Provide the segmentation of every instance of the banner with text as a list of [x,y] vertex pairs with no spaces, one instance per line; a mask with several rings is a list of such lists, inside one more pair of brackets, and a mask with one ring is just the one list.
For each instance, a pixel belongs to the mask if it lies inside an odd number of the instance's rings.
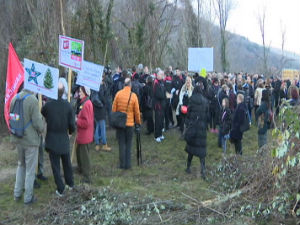
[[84,60],[82,69],[78,74],[76,84],[83,86],[86,86],[93,90],[98,91],[99,91],[100,85],[101,84],[104,67],[104,66],[96,64],[86,61],[85,62]]

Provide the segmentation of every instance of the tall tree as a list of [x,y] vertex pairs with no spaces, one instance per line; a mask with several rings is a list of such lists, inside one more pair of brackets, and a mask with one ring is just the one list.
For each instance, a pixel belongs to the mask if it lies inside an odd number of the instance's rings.
[[232,0],[215,0],[215,9],[219,22],[220,31],[221,45],[221,63],[223,72],[228,72],[229,68],[229,63],[227,59],[227,46],[228,38],[226,34],[227,23],[229,18],[230,11],[232,10],[233,4]]
[[261,10],[258,13],[257,18],[259,26],[261,36],[262,40],[263,50],[263,68],[262,72],[266,75],[270,74],[269,73],[268,65],[269,47],[266,46],[266,35],[265,31],[266,17],[266,6],[263,6]]

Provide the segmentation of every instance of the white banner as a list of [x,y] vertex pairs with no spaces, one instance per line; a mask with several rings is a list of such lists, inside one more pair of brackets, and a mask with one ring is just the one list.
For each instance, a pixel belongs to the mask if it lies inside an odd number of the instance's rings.
[[213,70],[213,48],[189,48],[188,51],[188,71],[194,72],[198,72],[198,73],[203,69],[204,69],[209,72],[212,72]]
[[101,84],[104,67],[104,66],[96,64],[86,61],[85,62],[84,60],[82,69],[78,74],[76,83],[77,85],[86,86],[93,90],[98,91],[99,91],[100,85]]
[[58,97],[58,88],[59,70],[56,68],[51,67],[28,59],[24,59],[24,88],[33,92],[44,95],[48,97],[53,99],[57,99]]

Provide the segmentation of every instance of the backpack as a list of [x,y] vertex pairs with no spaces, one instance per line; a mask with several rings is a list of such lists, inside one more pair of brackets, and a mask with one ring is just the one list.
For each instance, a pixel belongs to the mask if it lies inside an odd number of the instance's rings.
[[10,113],[9,118],[10,132],[14,135],[19,138],[22,138],[24,135],[26,129],[30,126],[32,122],[31,120],[26,124],[24,124],[24,111],[23,104],[25,99],[31,95],[32,94],[28,94],[26,95],[22,98],[21,99],[18,93],[14,104]]
[[243,123],[241,124],[240,129],[241,132],[245,132],[249,130],[250,129],[250,125],[248,112],[245,112],[244,115]]

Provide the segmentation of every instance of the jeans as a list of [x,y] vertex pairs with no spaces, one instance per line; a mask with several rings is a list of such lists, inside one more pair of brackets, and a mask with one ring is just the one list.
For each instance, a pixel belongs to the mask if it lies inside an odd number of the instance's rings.
[[89,144],[77,144],[76,152],[78,168],[80,173],[82,173],[83,177],[84,177],[83,180],[87,182],[90,182],[90,175],[91,165],[89,153]]
[[131,167],[131,152],[133,135],[133,131],[134,131],[133,127],[127,127],[124,129],[117,129],[117,135],[119,147],[119,154],[120,168],[123,169],[130,169]]
[[32,200],[33,194],[33,186],[35,178],[35,174],[38,161],[38,147],[33,147],[17,145],[18,153],[18,165],[16,173],[16,181],[14,191],[14,196],[19,198],[22,194],[24,187],[25,187],[24,199],[24,203],[30,202]]
[[227,142],[230,137],[228,133],[227,135],[222,135],[222,144],[223,152],[226,153],[227,151]]
[[61,158],[63,168],[65,181],[68,186],[72,187],[74,186],[73,175],[72,166],[69,153],[60,155],[53,153],[50,150],[49,156],[53,173],[55,182],[59,193],[63,193],[65,186],[61,177],[60,168],[60,160]]
[[94,138],[96,145],[99,145],[100,144],[99,140],[101,139],[103,145],[106,145],[107,144],[106,135],[106,124],[105,120],[98,120],[100,121],[96,121],[95,128]]

